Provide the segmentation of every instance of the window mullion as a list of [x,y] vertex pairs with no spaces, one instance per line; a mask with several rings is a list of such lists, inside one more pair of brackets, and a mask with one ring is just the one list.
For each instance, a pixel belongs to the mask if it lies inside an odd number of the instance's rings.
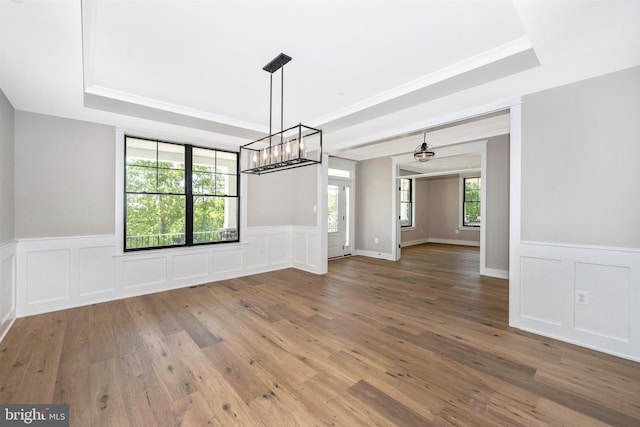
[[186,216],[185,220],[186,234],[186,245],[189,246],[193,245],[193,203],[192,180],[192,160],[193,158],[191,145],[185,145],[185,157],[186,155],[185,164],[185,202]]
[[159,141],[155,141],[156,143],[156,149],[155,170],[155,176],[156,180],[155,185],[155,189],[156,193],[159,193],[159,161],[160,163],[159,154]]

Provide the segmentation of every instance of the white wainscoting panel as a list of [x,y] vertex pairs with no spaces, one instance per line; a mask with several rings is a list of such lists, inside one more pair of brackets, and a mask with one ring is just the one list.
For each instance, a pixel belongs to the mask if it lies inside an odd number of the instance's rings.
[[174,277],[179,280],[203,277],[207,277],[209,273],[209,255],[206,251],[202,252],[180,255],[173,255],[174,273]]
[[16,316],[15,306],[16,284],[16,275],[15,271],[16,259],[16,243],[12,241],[0,244],[0,341],[2,340],[10,328]]
[[78,249],[78,275],[79,295],[86,296],[107,292],[113,292],[115,289],[115,264],[112,246],[99,246],[97,247],[83,247]]
[[575,262],[575,279],[574,283],[575,291],[587,291],[587,304],[575,304],[575,328],[585,332],[621,340],[626,342],[629,340],[630,310],[629,298],[631,285],[630,278],[630,268],[617,266],[593,264],[581,262]]
[[307,256],[307,266],[314,270],[319,268],[320,254],[320,245],[319,236],[312,234],[306,234]]
[[247,236],[248,247],[247,250],[247,267],[257,269],[264,268],[268,265],[267,250],[267,232],[263,233],[257,234]]
[[[116,236],[97,236],[33,239],[25,239],[0,248],[0,283],[1,287],[0,304],[1,314],[11,319],[19,317],[144,294],[292,267],[293,228],[289,226],[246,228],[246,242],[124,253],[118,248]],[[312,249],[305,247],[306,258],[298,267],[313,272],[313,266],[320,265]],[[305,245],[317,244],[317,230],[305,228],[302,235],[305,239]],[[15,306],[13,294],[10,289],[15,289]]]
[[520,283],[511,285],[518,303],[516,319],[510,319],[513,326],[536,333],[640,362],[640,249],[577,246],[532,242],[522,242],[520,246]]
[[26,279],[27,289],[27,299],[28,303],[38,303],[70,298],[71,276],[70,265],[71,249],[58,249],[56,250],[49,250],[33,251],[28,253],[26,261],[27,265],[27,275]]
[[562,299],[567,290],[562,287],[567,285],[567,278],[563,276],[562,261],[555,259],[528,257],[522,256],[521,261],[521,272],[522,276],[520,287],[521,302],[520,312],[523,317],[560,326],[562,321],[563,308]]
[[286,265],[290,266],[292,263],[291,251],[292,241],[292,235],[290,230],[289,232],[271,233],[269,236],[268,244],[269,262],[270,265]]
[[320,233],[321,227],[293,226],[293,266],[299,269],[317,274],[321,274],[322,263],[320,246],[321,238]]
[[224,277],[231,277],[243,275],[243,265],[244,251],[241,247],[236,249],[231,249],[216,251],[213,254],[213,266],[217,274],[230,273],[236,273],[238,274],[224,275]]
[[306,246],[307,238],[305,234],[300,233],[296,233],[293,237],[294,243],[294,252],[293,261],[294,265],[303,265],[306,263],[307,255]]
[[247,241],[248,245],[247,249],[246,264],[245,268],[252,273],[257,273],[292,267],[293,263],[292,258],[292,226],[274,226],[272,227],[254,227],[248,228],[247,235]]
[[124,289],[142,286],[150,286],[167,282],[167,264],[169,256],[164,256],[142,257],[138,256],[122,259],[122,284]]

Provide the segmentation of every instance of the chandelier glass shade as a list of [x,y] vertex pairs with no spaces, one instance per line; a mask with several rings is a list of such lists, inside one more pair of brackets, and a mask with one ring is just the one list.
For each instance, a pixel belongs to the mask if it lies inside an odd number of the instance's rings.
[[426,131],[424,137],[424,142],[420,145],[414,150],[414,159],[420,162],[425,162],[431,160],[435,155],[435,151],[434,147],[429,145],[426,141]]

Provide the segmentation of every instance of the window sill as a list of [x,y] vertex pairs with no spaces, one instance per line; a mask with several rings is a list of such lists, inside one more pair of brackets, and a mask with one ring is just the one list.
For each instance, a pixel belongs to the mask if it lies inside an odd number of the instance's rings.
[[416,230],[416,227],[414,226],[401,226],[401,231],[411,231]]
[[473,231],[480,231],[481,227],[479,226],[460,226],[456,229],[460,230]]
[[196,252],[201,252],[210,250],[217,251],[228,250],[240,246],[247,246],[247,241],[239,241],[237,242],[233,242],[209,244],[205,244],[190,246],[173,247],[127,251],[123,251],[121,250],[111,255],[115,258],[122,257],[147,257],[162,256],[168,253],[181,254],[186,254]]

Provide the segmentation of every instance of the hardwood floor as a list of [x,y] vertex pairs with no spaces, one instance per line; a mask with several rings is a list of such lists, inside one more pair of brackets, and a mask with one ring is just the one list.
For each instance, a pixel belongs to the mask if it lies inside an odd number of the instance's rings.
[[72,426],[328,426],[518,425],[617,426],[640,426],[640,364],[508,328],[508,282],[478,275],[478,249],[428,244],[403,249],[403,261],[395,262],[358,257],[330,261],[328,275],[318,276],[292,269],[19,319],[0,345],[0,403],[69,403]]

